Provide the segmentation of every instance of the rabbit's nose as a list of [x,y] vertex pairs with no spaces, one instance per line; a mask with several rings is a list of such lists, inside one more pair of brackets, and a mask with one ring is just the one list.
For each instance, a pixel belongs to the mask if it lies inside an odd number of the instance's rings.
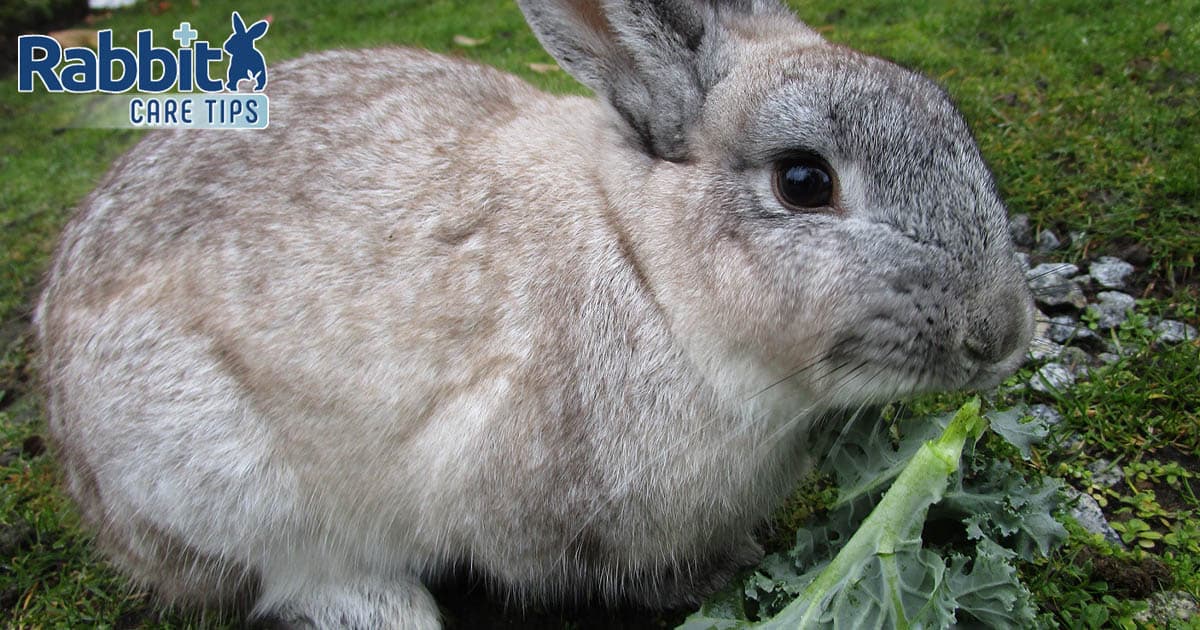
[[1004,290],[982,305],[968,324],[962,345],[968,357],[985,365],[993,365],[1005,361],[1016,353],[1024,351],[1032,336],[1033,324],[1031,299],[1027,294],[1017,290]]

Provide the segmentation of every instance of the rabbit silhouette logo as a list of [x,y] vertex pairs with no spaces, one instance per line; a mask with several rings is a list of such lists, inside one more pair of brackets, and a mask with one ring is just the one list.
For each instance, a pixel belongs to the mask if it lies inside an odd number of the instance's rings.
[[[270,18],[258,20],[248,27],[239,12],[231,13],[232,32],[219,48],[214,46],[185,20],[170,34],[179,46],[173,49],[155,45],[153,29],[138,30],[134,49],[115,45],[112,28],[98,31],[96,50],[82,46],[65,48],[54,38],[43,35],[21,35],[18,40],[18,92],[33,92],[37,83],[49,92],[79,94],[99,93],[116,95],[130,93],[121,104],[128,117],[100,123],[101,127],[143,127],[197,129],[262,129],[269,125],[269,100],[264,91],[267,85],[266,61],[255,45],[268,31]],[[213,76],[213,66],[223,60],[229,61],[224,80]],[[249,88],[239,92],[239,84]]]
[[231,16],[233,31],[223,44],[223,49],[230,57],[226,81],[226,90],[237,92],[239,81],[250,80],[254,82],[253,91],[262,91],[267,83],[267,74],[264,57],[255,47],[255,41],[264,36],[270,24],[267,20],[260,20],[247,28],[239,13],[235,10]]

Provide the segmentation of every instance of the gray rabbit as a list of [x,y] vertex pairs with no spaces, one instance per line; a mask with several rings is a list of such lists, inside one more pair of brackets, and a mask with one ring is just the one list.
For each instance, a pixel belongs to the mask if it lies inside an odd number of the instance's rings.
[[423,584],[465,566],[527,601],[596,599],[666,606],[694,603],[762,554],[750,535],[815,460],[810,430],[832,414],[918,392],[992,386],[1018,366],[1032,333],[1031,301],[1014,257],[1003,203],[963,120],[937,85],[893,64],[827,43],[774,0],[522,0],[522,10],[545,48],[600,98],[554,97],[486,66],[407,49],[323,52],[274,66],[270,88],[272,125],[261,132],[154,132],[118,161],[63,232],[36,315],[52,436],[71,492],[111,561],[170,603],[220,607],[250,601],[249,614],[320,628],[437,628],[438,608]]

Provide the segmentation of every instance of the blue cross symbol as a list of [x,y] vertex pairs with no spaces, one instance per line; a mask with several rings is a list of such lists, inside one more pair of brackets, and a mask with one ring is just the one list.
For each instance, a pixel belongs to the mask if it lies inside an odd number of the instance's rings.
[[178,41],[182,48],[189,48],[192,41],[198,37],[198,32],[191,28],[190,22],[185,21],[180,23],[179,28],[171,33],[173,38]]

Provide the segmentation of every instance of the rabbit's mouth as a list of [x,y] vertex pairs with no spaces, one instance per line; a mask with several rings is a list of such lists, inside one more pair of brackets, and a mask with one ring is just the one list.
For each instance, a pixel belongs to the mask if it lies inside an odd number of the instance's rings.
[[1017,339],[1006,344],[1003,357],[982,356],[965,341],[956,343],[925,333],[911,333],[906,336],[890,335],[880,330],[844,335],[827,351],[822,361],[823,368],[814,380],[820,381],[815,389],[824,393],[832,407],[840,407],[886,403],[911,395],[963,390],[986,390],[996,387],[1022,364],[1031,334],[1031,324],[1028,331],[1022,329]]

